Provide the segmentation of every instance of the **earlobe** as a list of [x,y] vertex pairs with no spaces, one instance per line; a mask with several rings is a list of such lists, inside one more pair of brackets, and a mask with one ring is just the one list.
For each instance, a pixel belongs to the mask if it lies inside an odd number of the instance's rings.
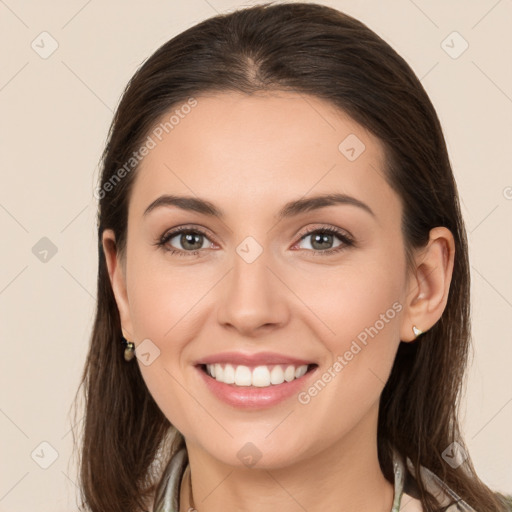
[[445,227],[435,227],[430,232],[430,238],[427,246],[420,251],[416,257],[416,268],[409,281],[409,286],[406,301],[406,308],[401,329],[401,340],[407,342],[414,341],[419,335],[418,330],[423,333],[429,330],[441,317],[447,303],[453,270],[455,251],[455,246],[453,236],[450,230]]
[[111,229],[105,229],[102,235],[102,244],[111,285],[119,312],[123,334],[126,339],[133,340],[133,331],[130,318],[125,273],[121,259],[117,249],[115,235]]

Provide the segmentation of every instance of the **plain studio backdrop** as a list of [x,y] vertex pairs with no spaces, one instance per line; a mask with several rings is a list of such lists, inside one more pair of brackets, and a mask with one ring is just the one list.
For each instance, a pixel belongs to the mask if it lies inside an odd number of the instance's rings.
[[[77,474],[72,453],[72,429],[70,408],[84,363],[93,320],[97,274],[96,217],[97,202],[93,195],[98,175],[98,163],[112,115],[127,82],[144,59],[171,37],[211,15],[262,2],[239,3],[231,0],[137,1],[64,0],[38,3],[25,0],[0,0],[0,40],[3,58],[0,70],[1,154],[0,220],[2,233],[2,263],[0,267],[1,384],[0,421],[1,437],[0,512],[32,510],[58,512],[76,510]],[[467,381],[462,420],[466,441],[480,477],[495,490],[512,493],[512,338],[509,321],[512,311],[512,121],[512,4],[511,0],[445,1],[407,0],[333,1],[323,2],[361,20],[392,46],[408,62],[422,82],[437,111],[445,133],[467,227],[471,263],[474,354]]]

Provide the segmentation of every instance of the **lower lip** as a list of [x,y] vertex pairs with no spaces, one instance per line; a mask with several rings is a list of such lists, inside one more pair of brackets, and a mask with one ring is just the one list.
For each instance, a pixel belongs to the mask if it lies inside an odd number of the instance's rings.
[[271,407],[297,394],[304,389],[309,378],[315,373],[318,368],[317,366],[301,377],[292,381],[266,387],[244,386],[237,386],[220,382],[207,374],[201,367],[197,366],[196,369],[200,374],[210,391],[219,399],[232,406],[239,408],[253,409]]

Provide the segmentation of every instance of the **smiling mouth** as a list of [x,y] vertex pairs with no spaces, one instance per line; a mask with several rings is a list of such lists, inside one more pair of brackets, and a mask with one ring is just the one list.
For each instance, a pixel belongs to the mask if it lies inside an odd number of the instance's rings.
[[259,365],[250,367],[245,365],[237,365],[226,363],[216,363],[214,364],[199,364],[198,367],[207,375],[218,382],[232,385],[235,387],[257,387],[261,388],[275,386],[294,381],[301,378],[318,367],[317,364],[300,365],[290,364]]

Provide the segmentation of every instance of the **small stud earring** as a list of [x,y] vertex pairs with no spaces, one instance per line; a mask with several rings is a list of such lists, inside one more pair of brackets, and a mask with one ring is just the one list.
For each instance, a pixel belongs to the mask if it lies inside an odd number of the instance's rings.
[[123,336],[122,338],[122,343],[125,347],[124,352],[124,357],[125,361],[129,362],[130,361],[134,358],[135,354],[135,344],[132,342],[127,341]]
[[424,332],[422,331],[414,325],[413,325],[412,329],[414,334],[416,338]]

